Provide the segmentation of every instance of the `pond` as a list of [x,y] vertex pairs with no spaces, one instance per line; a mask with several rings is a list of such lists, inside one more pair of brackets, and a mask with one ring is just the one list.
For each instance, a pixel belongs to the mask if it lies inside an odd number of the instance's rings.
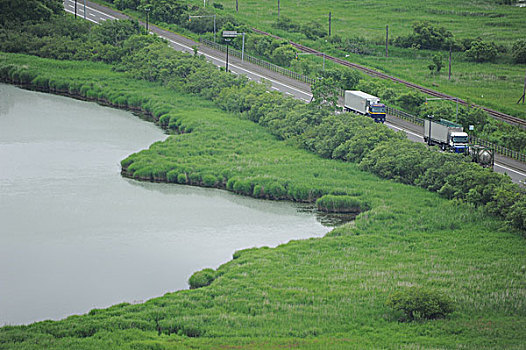
[[276,246],[289,240],[323,236],[331,228],[318,221],[313,213],[294,203],[265,201],[242,197],[225,191],[168,184],[142,183],[120,177],[120,161],[129,155],[167,137],[160,128],[127,112],[64,97],[23,90],[12,86],[0,84],[0,325],[23,324],[46,319],[57,319],[122,302],[139,302],[172,291],[188,288],[187,281],[192,273],[206,267],[216,268],[231,259],[236,250],[258,246]]

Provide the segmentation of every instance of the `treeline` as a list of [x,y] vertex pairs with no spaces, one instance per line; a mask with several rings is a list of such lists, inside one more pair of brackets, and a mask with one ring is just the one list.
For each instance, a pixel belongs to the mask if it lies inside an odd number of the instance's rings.
[[[141,35],[136,23],[128,21],[114,21],[86,29],[86,34],[92,42],[113,46],[112,55],[106,56],[116,70],[126,72],[135,78],[161,83],[166,86],[189,93],[196,94],[216,102],[218,106],[227,111],[240,114],[250,120],[268,128],[273,135],[324,157],[359,163],[361,168],[385,178],[423,187],[451,199],[458,199],[487,209],[488,213],[502,217],[515,227],[526,230],[526,198],[522,190],[507,177],[477,166],[457,155],[435,152],[405,139],[405,135],[395,132],[382,125],[373,123],[370,119],[347,114],[335,115],[333,110],[318,104],[308,104],[268,92],[265,85],[252,83],[221,71],[201,58],[178,52],[172,49],[162,40],[149,35]],[[26,74],[17,67],[5,66],[0,70],[1,80],[35,85],[51,83],[34,81],[35,77]],[[164,115],[169,111],[158,111],[160,120],[169,127],[177,128],[177,123]],[[47,56],[46,51],[33,47],[37,54]],[[92,59],[98,59],[99,52],[92,52]],[[67,17],[59,20],[68,23]],[[70,35],[67,40],[76,41]],[[123,105],[130,102],[122,100]]]

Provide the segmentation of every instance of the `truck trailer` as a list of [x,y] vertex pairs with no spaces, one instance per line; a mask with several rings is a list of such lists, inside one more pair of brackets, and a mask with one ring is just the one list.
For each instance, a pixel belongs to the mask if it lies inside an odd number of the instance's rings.
[[361,91],[352,91],[346,90],[344,98],[344,106],[346,111],[350,111],[358,113],[373,118],[375,122],[381,123],[385,123],[386,111],[386,106],[380,103],[380,99],[377,97],[368,94]]
[[463,127],[460,125],[442,118],[438,122],[427,120],[424,121],[424,141],[430,144],[439,145],[444,150],[448,149],[456,153],[467,153],[469,149],[468,141],[468,134],[463,131]]

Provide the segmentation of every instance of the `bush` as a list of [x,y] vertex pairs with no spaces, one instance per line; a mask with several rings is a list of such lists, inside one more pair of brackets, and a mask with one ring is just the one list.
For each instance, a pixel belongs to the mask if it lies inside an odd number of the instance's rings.
[[302,26],[302,31],[308,39],[315,40],[319,38],[324,37],[327,35],[326,31],[324,30],[324,26],[319,23],[315,21],[312,21],[303,25]]
[[442,318],[454,311],[453,301],[443,294],[433,290],[419,287],[407,288],[405,291],[398,291],[390,294],[386,302],[387,306],[395,310],[403,312],[404,315],[400,318],[400,321],[404,321],[425,320]]
[[216,273],[213,269],[207,268],[200,271],[196,272],[190,277],[189,281],[190,289],[195,289],[207,286],[211,284],[214,281],[217,276],[216,277]]
[[453,40],[453,36],[451,32],[442,27],[435,27],[426,21],[412,23],[413,33],[408,36],[401,37],[397,37],[394,42],[396,46],[408,48],[409,47],[415,47],[421,49],[429,49],[436,50],[449,48]]
[[494,43],[490,43],[480,40],[478,40],[474,42],[473,41],[470,49],[465,52],[466,56],[471,60],[478,62],[482,62],[493,61],[497,56],[498,51]]

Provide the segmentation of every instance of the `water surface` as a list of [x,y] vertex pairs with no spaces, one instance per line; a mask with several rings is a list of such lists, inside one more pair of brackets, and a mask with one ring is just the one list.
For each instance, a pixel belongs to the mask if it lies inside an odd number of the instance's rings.
[[187,280],[192,273],[205,267],[216,267],[229,260],[235,250],[257,246],[274,246],[291,240],[324,235],[329,229],[317,221],[313,214],[304,212],[292,203],[264,201],[238,196],[224,191],[167,184],[142,183],[120,177],[120,161],[128,155],[167,137],[159,128],[126,112],[63,97],[22,90],[11,86],[0,84],[0,324],[22,324],[45,319],[56,319],[125,301],[134,302],[162,295],[167,292],[187,288]]

